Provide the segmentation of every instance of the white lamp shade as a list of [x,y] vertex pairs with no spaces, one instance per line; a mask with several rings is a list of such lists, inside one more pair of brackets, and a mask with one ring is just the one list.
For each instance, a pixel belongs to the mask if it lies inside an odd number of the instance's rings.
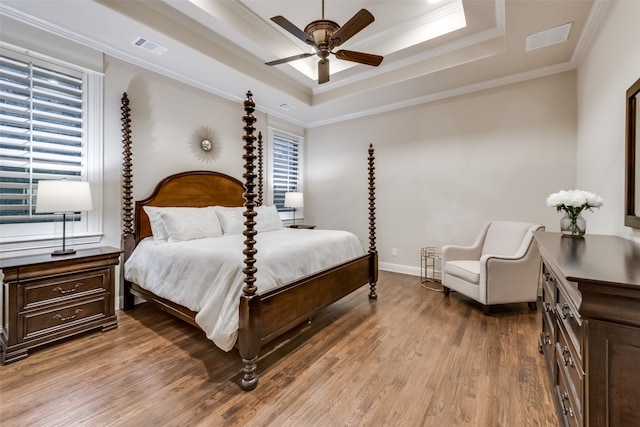
[[69,212],[88,211],[93,209],[89,182],[83,181],[51,180],[40,180],[38,183],[36,209],[36,213],[62,213]]
[[285,195],[284,205],[285,207],[294,208],[304,207],[303,198],[303,193],[299,192],[286,192]]

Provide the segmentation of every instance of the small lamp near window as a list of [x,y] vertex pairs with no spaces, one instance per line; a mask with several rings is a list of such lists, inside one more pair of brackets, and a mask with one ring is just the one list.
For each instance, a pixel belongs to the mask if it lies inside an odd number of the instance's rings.
[[284,206],[293,209],[293,225],[295,228],[295,216],[296,208],[304,207],[303,198],[303,193],[299,192],[286,192],[285,195]]
[[68,255],[77,252],[73,249],[66,248],[66,215],[81,211],[88,211],[93,209],[89,182],[83,181],[53,180],[39,180],[38,185],[37,194],[36,213],[51,213],[62,214],[63,232],[62,245],[62,249],[56,250],[51,255]]

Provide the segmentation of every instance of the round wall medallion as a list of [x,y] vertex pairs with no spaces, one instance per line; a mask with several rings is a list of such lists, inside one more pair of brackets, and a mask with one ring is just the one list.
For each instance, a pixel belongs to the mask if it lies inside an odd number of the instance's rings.
[[210,140],[207,139],[203,139],[201,142],[201,148],[206,152],[207,152],[211,151],[213,146]]
[[214,130],[207,126],[200,126],[193,131],[189,144],[192,152],[198,159],[206,163],[214,161],[220,157],[221,151],[221,145],[217,134]]

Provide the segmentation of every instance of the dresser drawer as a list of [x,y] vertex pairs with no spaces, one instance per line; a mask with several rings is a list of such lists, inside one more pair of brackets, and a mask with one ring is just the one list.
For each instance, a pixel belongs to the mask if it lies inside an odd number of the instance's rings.
[[556,392],[556,396],[558,404],[558,408],[560,412],[560,416],[563,421],[565,426],[572,427],[582,426],[582,418],[579,413],[575,409],[575,403],[573,399],[574,397],[569,388],[563,371],[560,366],[557,366],[558,374],[558,383],[555,388]]
[[112,297],[109,293],[98,297],[41,310],[22,313],[19,317],[19,324],[21,327],[18,331],[19,339],[27,340],[37,338],[43,335],[52,334],[81,326],[89,322],[104,318],[108,309],[108,303],[107,299]]
[[542,288],[542,295],[543,313],[549,313],[554,311],[556,299],[555,298],[555,288],[550,287],[550,285],[545,282]]
[[34,309],[50,303],[58,303],[67,300],[105,292],[110,278],[110,270],[106,268],[93,271],[81,272],[53,277],[41,280],[33,280],[25,282],[19,284],[20,295],[19,300],[19,311]]
[[565,294],[563,292],[559,292],[556,307],[557,318],[562,324],[569,338],[573,344],[576,350],[577,356],[581,358],[583,332],[581,319],[577,311],[573,308]]
[[553,368],[555,365],[555,339],[553,334],[550,330],[550,324],[547,319],[543,317],[542,324],[542,330],[540,334],[539,341],[539,350],[544,356],[546,363],[549,368],[547,371],[552,384],[555,380],[555,372]]
[[[542,288],[542,314],[543,322],[546,322],[546,327],[548,332],[552,339],[555,339],[555,289],[557,289],[545,281]],[[545,326],[543,323],[543,327]]]
[[582,413],[584,394],[584,375],[582,367],[577,356],[575,348],[567,337],[564,329],[560,326],[558,336],[558,341],[556,345],[556,351],[557,365],[563,374],[566,380],[568,391],[572,394],[573,408],[581,417]]
[[[545,287],[551,291],[555,291],[557,283],[552,271],[548,265],[543,261],[541,269],[541,278],[543,283],[543,287]],[[548,296],[551,301],[555,302],[555,292],[550,292]]]

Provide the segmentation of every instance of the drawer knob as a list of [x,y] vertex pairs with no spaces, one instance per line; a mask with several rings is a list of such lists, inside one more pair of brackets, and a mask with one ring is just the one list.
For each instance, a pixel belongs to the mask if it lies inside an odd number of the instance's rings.
[[568,317],[572,318],[574,317],[572,312],[568,304],[566,303],[564,303],[561,309],[561,315],[562,319],[566,319]]
[[[564,391],[562,396],[561,403],[562,413],[565,415],[569,415],[570,417],[574,417],[574,414],[570,404],[568,391]],[[565,405],[565,401],[569,403],[569,405]]]
[[[562,350],[562,356],[563,364],[566,366],[574,366],[574,363],[568,346],[564,346]],[[565,357],[565,353],[566,354],[570,355],[567,357]]]
[[550,334],[544,331],[540,333],[540,337],[538,345],[538,349],[541,354],[544,353],[544,346],[550,345],[551,344],[551,340],[549,335]]
[[76,309],[72,315],[65,317],[63,316],[59,313],[53,316],[53,318],[57,318],[58,319],[62,322],[64,322],[75,319],[83,310],[81,309]]
[[82,283],[76,283],[73,288],[69,289],[64,289],[59,286],[58,286],[51,291],[55,292],[58,292],[63,295],[66,294],[75,292],[78,289],[82,286]]

